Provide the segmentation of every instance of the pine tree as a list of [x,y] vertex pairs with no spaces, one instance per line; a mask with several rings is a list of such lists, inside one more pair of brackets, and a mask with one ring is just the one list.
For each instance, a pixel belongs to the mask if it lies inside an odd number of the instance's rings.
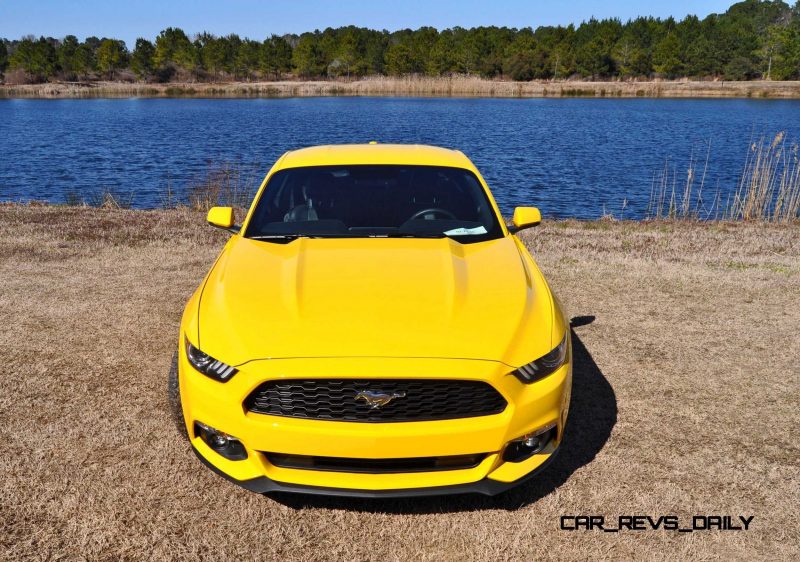
[[197,55],[194,44],[190,41],[183,30],[171,27],[161,31],[156,39],[153,60],[155,66],[161,69],[167,69],[172,66],[176,66],[190,72],[195,72],[198,65]]
[[155,53],[155,48],[151,42],[143,38],[137,38],[135,47],[131,57],[131,70],[141,79],[147,79],[152,73],[154,69],[153,57]]
[[128,53],[123,41],[111,39],[103,39],[96,53],[97,61],[97,67],[100,72],[108,75],[113,80],[116,71],[127,64]]
[[67,35],[61,42],[57,49],[57,57],[60,68],[65,77],[69,79],[73,77],[76,71],[75,64],[75,57],[80,45],[80,44],[76,36],[72,35]]
[[3,75],[8,65],[8,54],[6,44],[6,40],[1,38],[0,39],[0,76]]
[[16,49],[9,59],[9,66],[13,69],[20,69],[26,73],[35,81],[43,81],[53,76],[57,67],[57,58],[56,51],[52,43],[43,37],[35,41],[32,37],[28,37],[19,42]]
[[305,33],[300,38],[293,51],[292,60],[294,68],[297,74],[305,78],[319,77],[322,73],[321,55],[316,35],[311,33]]
[[653,54],[653,62],[655,71],[669,78],[673,78],[681,74],[683,66],[680,56],[680,43],[675,33],[668,33],[663,39],[656,44]]

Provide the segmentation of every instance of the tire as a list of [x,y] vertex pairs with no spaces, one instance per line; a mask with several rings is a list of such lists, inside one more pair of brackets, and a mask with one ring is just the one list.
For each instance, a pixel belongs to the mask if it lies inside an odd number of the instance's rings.
[[172,419],[178,431],[184,438],[188,438],[183,416],[178,377],[177,358],[177,351],[173,356],[168,377],[167,394],[170,413]]

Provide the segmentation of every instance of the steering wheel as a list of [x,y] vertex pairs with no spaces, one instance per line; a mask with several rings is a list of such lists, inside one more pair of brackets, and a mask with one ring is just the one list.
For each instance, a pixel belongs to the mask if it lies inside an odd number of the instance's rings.
[[419,211],[415,213],[410,217],[409,221],[418,219],[428,214],[441,215],[445,217],[453,220],[457,220],[456,216],[451,212],[445,209],[439,208],[428,208]]

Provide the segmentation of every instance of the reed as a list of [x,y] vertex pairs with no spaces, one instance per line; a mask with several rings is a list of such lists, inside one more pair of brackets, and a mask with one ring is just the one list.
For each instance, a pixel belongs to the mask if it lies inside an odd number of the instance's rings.
[[[86,192],[74,189],[65,189],[63,205],[71,207],[92,207],[117,209],[130,208],[132,204],[133,194],[131,193],[125,194],[107,187],[102,188]],[[35,200],[28,200],[27,204],[34,204]],[[51,204],[49,200],[43,202],[46,204]]]
[[[177,189],[171,178],[167,179],[166,184],[160,188],[159,199],[161,209],[187,208],[197,211],[205,211],[215,206],[230,206],[242,210],[248,208],[260,183],[262,171],[258,166],[246,166],[236,163],[224,162],[220,164],[210,164],[204,174],[191,180],[183,190]],[[135,193],[105,187],[86,193],[68,189],[64,195],[64,205],[113,209],[128,209],[133,207]]]
[[[190,183],[187,188],[186,204],[193,210],[205,211],[215,206],[228,206],[243,209],[247,209],[259,185],[260,177],[260,170],[255,166],[245,166],[233,163],[224,163],[220,165],[210,165],[203,177]],[[173,207],[182,204],[175,196],[170,196],[170,201],[174,203]],[[171,184],[168,193],[172,193]]]
[[579,80],[546,80],[523,82],[498,79],[491,80],[471,75],[432,76],[409,75],[396,77],[375,76],[351,80],[330,80],[308,81],[297,80],[249,82],[182,82],[158,84],[138,82],[98,82],[76,83],[53,82],[42,84],[22,85],[0,84],[0,98],[78,98],[155,97],[252,98],[324,96],[373,96],[498,97],[506,98],[523,97],[666,97],[705,98],[709,97],[770,98],[800,98],[800,81],[760,81],[746,82],[677,80],[673,81],[614,81],[594,82]]
[[800,166],[798,162],[798,143],[787,143],[785,132],[779,132],[771,141],[764,136],[751,144],[746,159],[744,170],[729,210],[729,216],[734,219],[745,220],[767,220],[775,222],[786,222],[797,219],[800,215]]
[[723,204],[719,185],[710,201],[704,196],[705,180],[710,160],[711,146],[709,141],[698,186],[696,179],[700,170],[698,160],[693,150],[684,176],[679,174],[678,168],[667,158],[663,168],[653,175],[647,214],[648,219],[670,219],[693,220],[722,219],[743,221],[790,222],[800,219],[800,167],[797,142],[788,142],[785,132],[780,132],[773,137],[761,136],[758,140],[750,142],[744,165],[737,184]]
[[112,209],[130,209],[133,205],[134,193],[130,192],[121,192],[108,187],[104,187],[88,194],[88,199],[79,198],[75,191],[71,194],[68,193],[65,198],[68,205],[90,206],[99,208]]

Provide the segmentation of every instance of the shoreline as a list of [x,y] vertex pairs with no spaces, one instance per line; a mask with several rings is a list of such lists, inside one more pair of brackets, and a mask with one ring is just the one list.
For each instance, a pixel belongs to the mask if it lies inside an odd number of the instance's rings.
[[12,85],[0,84],[0,99],[86,99],[109,98],[201,98],[236,99],[259,98],[332,97],[444,97],[507,98],[647,98],[696,99],[719,98],[752,99],[800,99],[800,81],[665,81],[631,82],[539,81],[527,82],[499,81],[460,76],[448,78],[426,78],[422,77],[390,78],[380,77],[349,81],[289,81],[261,82],[175,83],[156,84],[115,82],[67,83],[54,82],[41,84]]
[[[800,228],[800,218],[787,220],[775,221],[757,219],[713,218],[703,218],[688,216],[617,217],[611,213],[593,218],[570,216],[544,216],[542,221],[556,227],[581,226],[585,228],[605,230],[625,226],[660,229],[671,226],[675,227],[690,226],[717,229],[755,228],[761,225],[767,228]],[[0,213],[17,211],[42,214],[63,212],[67,214],[84,213],[92,214],[97,213],[136,216],[140,215],[165,216],[198,216],[198,224],[205,224],[204,217],[208,211],[188,204],[180,204],[164,207],[134,207],[122,206],[113,198],[96,205],[87,203],[76,204],[58,203],[47,200],[38,200],[20,201],[0,199]],[[234,206],[239,218],[248,212],[246,207]],[[505,222],[510,225],[511,216],[502,215]]]

